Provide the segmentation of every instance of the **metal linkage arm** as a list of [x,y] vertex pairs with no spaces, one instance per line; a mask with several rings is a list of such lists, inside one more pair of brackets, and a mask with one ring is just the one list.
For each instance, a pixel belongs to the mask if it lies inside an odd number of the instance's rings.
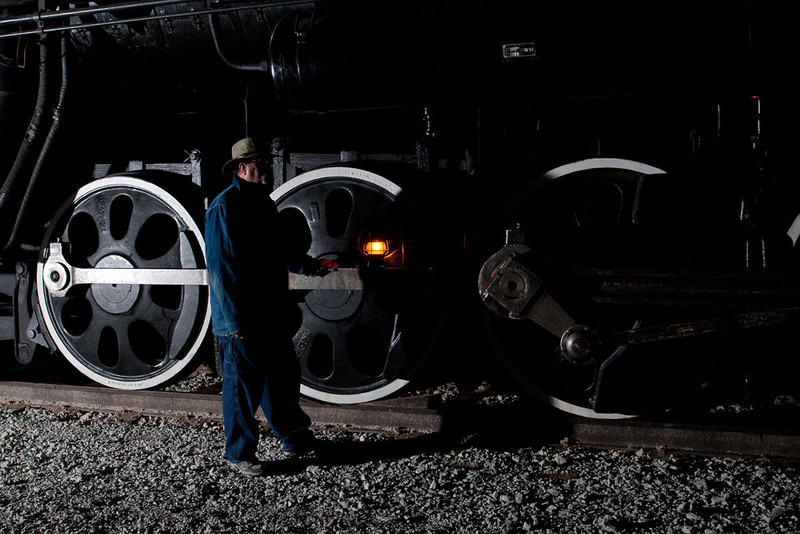
[[43,281],[52,296],[63,297],[72,286],[84,284],[171,285],[208,285],[208,272],[204,269],[155,269],[133,268],[80,268],[71,265],[62,254],[62,243],[52,243],[49,248],[49,253],[43,269]]
[[[63,254],[61,243],[51,243],[43,271],[43,282],[52,296],[63,297],[72,286],[84,284],[169,285],[209,285],[208,274],[205,269],[157,269],[135,268],[83,268],[72,266]],[[322,276],[311,276],[288,272],[289,290],[364,290],[364,283],[357,268],[347,268],[334,270]]]
[[358,268],[340,268],[329,272],[322,276],[310,276],[289,272],[289,290],[361,290],[365,289],[365,285]]
[[583,364],[592,361],[594,353],[599,345],[599,338],[593,330],[586,326],[577,324],[574,318],[546,291],[540,278],[517,259],[518,255],[531,251],[526,245],[511,244],[504,247],[484,263],[479,279],[479,288],[481,297],[489,309],[500,316],[515,319],[529,319],[560,339],[560,349],[564,358],[575,364]]
[[[481,292],[482,299],[486,302],[490,299],[495,303],[500,305],[509,318],[517,319],[528,318],[555,335],[560,336],[566,329],[575,324],[575,320],[553,299],[543,286],[542,280],[516,259],[516,254],[512,253],[493,269],[490,275],[483,285]],[[492,310],[497,311],[496,305]]]

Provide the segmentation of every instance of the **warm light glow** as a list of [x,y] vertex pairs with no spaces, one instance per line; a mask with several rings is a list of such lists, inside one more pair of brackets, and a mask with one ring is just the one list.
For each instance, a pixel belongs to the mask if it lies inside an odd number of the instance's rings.
[[388,252],[389,248],[389,243],[385,240],[369,240],[364,243],[363,250],[364,254],[369,257],[381,256],[385,256]]

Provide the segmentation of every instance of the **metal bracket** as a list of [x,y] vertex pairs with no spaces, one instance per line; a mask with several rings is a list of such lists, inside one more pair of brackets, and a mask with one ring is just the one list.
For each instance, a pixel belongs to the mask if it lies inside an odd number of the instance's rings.
[[542,281],[533,273],[516,261],[515,255],[511,255],[498,267],[494,271],[482,293],[482,299],[492,298],[506,309],[510,318],[522,318],[524,310],[528,308],[534,298],[542,289]]
[[[498,305],[507,312],[508,317],[514,319],[529,319],[560,338],[564,332],[577,323],[550,295],[544,288],[542,280],[517,260],[517,254],[513,247],[506,247],[484,264],[484,271],[492,271],[482,282],[481,297],[490,309],[497,311],[497,306],[492,306],[489,301]],[[486,268],[490,263],[500,259],[500,264],[493,268]],[[507,256],[502,260],[500,255]]]

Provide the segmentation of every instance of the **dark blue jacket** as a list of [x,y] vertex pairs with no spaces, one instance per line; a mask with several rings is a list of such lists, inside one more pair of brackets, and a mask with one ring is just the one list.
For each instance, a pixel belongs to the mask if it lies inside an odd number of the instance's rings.
[[207,267],[209,275],[213,334],[222,336],[239,332],[248,336],[284,332],[288,305],[287,260],[276,207],[269,195],[269,188],[265,185],[253,183],[234,177],[233,182],[212,201],[205,215],[205,239]]

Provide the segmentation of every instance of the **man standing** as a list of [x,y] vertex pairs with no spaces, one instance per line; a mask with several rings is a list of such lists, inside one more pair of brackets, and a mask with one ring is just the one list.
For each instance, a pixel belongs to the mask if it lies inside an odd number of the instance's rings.
[[269,163],[257,149],[252,138],[244,138],[232,146],[232,159],[223,166],[223,174],[233,174],[233,182],[212,201],[205,216],[206,261],[209,275],[213,334],[217,335],[223,378],[223,416],[226,441],[224,457],[246,476],[262,475],[262,467],[256,456],[259,434],[255,413],[260,406],[275,436],[281,441],[284,452],[290,456],[306,453],[313,449],[315,438],[309,429],[310,419],[299,405],[300,371],[287,323],[290,307],[288,287],[286,249],[283,240],[284,233],[278,226],[278,213],[267,186],[262,182]]

